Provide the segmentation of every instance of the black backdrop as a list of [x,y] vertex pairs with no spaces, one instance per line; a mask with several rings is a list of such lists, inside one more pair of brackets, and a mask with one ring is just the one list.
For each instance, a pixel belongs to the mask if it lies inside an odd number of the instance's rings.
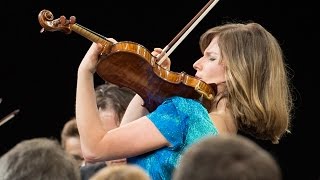
[[[149,2],[141,1],[96,1],[79,2],[75,1],[63,1],[34,0],[30,2],[21,2],[4,0],[1,7],[2,30],[0,70],[0,97],[2,101],[0,105],[0,119],[18,108],[21,113],[0,127],[0,153],[3,154],[21,140],[42,136],[58,138],[63,125],[74,113],[75,95],[77,68],[83,56],[91,44],[89,40],[75,33],[67,35],[61,32],[50,32],[40,33],[41,28],[37,18],[39,12],[43,9],[49,9],[56,18],[63,14],[67,17],[76,16],[78,23],[94,31],[107,37],[112,37],[120,41],[132,41],[140,44],[151,50],[155,47],[165,47],[176,35],[196,14],[208,2],[204,0],[175,2],[169,0]],[[193,76],[192,63],[201,55],[198,45],[199,36],[208,28],[229,21],[255,21],[266,27],[279,41],[283,49],[288,64],[292,70],[292,81],[295,87],[295,112],[292,124],[292,134],[287,136],[277,145],[273,145],[267,142],[258,142],[275,156],[279,162],[283,171],[285,179],[291,179],[299,175],[307,179],[315,179],[319,177],[319,166],[313,165],[319,163],[319,157],[317,125],[318,117],[316,113],[318,109],[317,93],[319,89],[317,83],[316,61],[318,29],[315,6],[309,0],[299,4],[291,1],[268,0],[245,0],[241,1],[229,0],[220,0],[217,4],[204,18],[176,49],[171,55],[172,63],[172,71],[180,72],[184,71]],[[102,79],[96,76],[96,84],[103,83]]]

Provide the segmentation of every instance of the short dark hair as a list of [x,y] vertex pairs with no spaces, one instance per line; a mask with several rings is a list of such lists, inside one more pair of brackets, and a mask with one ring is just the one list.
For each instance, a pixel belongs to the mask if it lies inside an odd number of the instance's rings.
[[73,118],[69,118],[71,119],[65,123],[61,132],[61,144],[63,148],[64,149],[65,149],[65,145],[67,138],[72,137],[76,137],[80,138],[79,132],[77,126],[76,120],[75,117],[71,117]]
[[35,179],[48,180],[61,179],[80,180],[80,175],[79,168],[76,162],[73,157],[67,154],[61,147],[58,140],[54,139],[44,138],[32,138],[34,139],[24,140],[17,144],[0,158],[0,180],[14,180]]
[[95,89],[97,103],[97,107],[102,109],[103,110],[110,108],[114,109],[117,114],[120,121],[121,121],[125,111],[131,100],[134,96],[135,92],[130,89],[125,87],[121,87],[117,85],[113,84],[109,82],[105,82],[105,83],[98,86]]
[[267,151],[251,140],[246,137],[238,135],[219,135],[217,136],[210,136],[203,139],[186,150],[181,159],[180,163],[175,171],[174,170],[173,180],[209,180],[213,179],[218,180],[234,180],[238,179],[255,180],[281,180],[282,176],[280,168],[273,156]]

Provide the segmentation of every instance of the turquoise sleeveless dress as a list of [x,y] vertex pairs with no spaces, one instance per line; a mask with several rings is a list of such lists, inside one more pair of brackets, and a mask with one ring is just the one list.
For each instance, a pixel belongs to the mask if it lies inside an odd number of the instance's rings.
[[204,137],[212,135],[217,135],[218,133],[217,129],[210,118],[206,109],[196,100],[175,96],[166,100],[153,112],[147,115],[147,116],[154,124],[171,145],[156,150],[151,152],[127,159],[129,164],[135,164],[145,169],[152,179],[153,180],[170,180],[172,175],[173,171],[179,162],[182,153],[191,145]]

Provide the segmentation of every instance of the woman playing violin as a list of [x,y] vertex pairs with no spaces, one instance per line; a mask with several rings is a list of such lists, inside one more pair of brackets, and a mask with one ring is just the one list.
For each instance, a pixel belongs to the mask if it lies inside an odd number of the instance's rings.
[[[191,145],[206,136],[215,136],[221,134],[236,134],[241,131],[258,139],[269,140],[273,143],[277,143],[289,129],[292,103],[287,72],[281,49],[275,37],[259,24],[254,23],[246,24],[226,24],[209,29],[200,37],[200,48],[203,54],[193,65],[196,72],[195,77],[209,84],[214,82],[217,86],[217,93],[212,101],[213,105],[209,113],[199,101],[178,96],[168,98],[152,112],[148,112],[143,105],[143,100],[138,94],[133,98],[123,118],[121,126],[106,133],[100,124],[94,89],[94,75],[102,46],[98,44],[93,43],[80,64],[78,70],[76,105],[76,117],[81,139],[81,144],[85,160],[91,162],[125,158],[131,163],[137,164],[146,170],[153,180],[164,179],[170,180],[173,171],[178,164],[182,153]],[[161,64],[170,69],[170,58]],[[156,48],[151,54],[155,56],[160,53],[162,49]]]

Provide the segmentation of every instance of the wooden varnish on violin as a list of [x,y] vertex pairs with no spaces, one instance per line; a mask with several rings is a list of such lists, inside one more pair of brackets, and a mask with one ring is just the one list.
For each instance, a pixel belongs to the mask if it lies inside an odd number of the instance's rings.
[[153,56],[150,51],[143,46],[137,43],[129,41],[123,41],[114,43],[106,38],[76,23],[75,22],[75,17],[71,17],[69,21],[63,16],[57,19],[54,19],[52,13],[47,10],[42,10],[38,16],[39,23],[43,27],[42,31],[61,31],[68,34],[73,31],[94,42],[102,44],[104,47],[98,62],[96,72],[104,80],[116,84],[116,85],[126,87],[131,89],[141,96],[144,101],[144,105],[150,113],[157,108],[164,100],[170,97],[177,96],[199,100],[206,109],[210,112],[212,105],[212,101],[216,93],[216,84],[207,84],[199,79],[183,72],[179,73],[167,70],[159,65],[155,61],[156,57]]
[[[106,57],[102,57],[97,66],[97,72],[100,77],[109,82],[122,86],[128,87],[140,95],[144,101],[144,106],[151,112],[166,99],[173,96],[178,96],[200,100],[203,105],[205,106],[208,111],[211,109],[211,101],[215,95],[216,85],[214,84],[209,85],[198,79],[183,72],[180,73],[169,71],[158,65],[154,62],[152,62],[152,56],[150,52],[141,52],[141,47],[134,46],[131,42],[120,42],[116,44],[124,47],[112,48],[111,51]],[[128,46],[133,45],[132,48]]]

